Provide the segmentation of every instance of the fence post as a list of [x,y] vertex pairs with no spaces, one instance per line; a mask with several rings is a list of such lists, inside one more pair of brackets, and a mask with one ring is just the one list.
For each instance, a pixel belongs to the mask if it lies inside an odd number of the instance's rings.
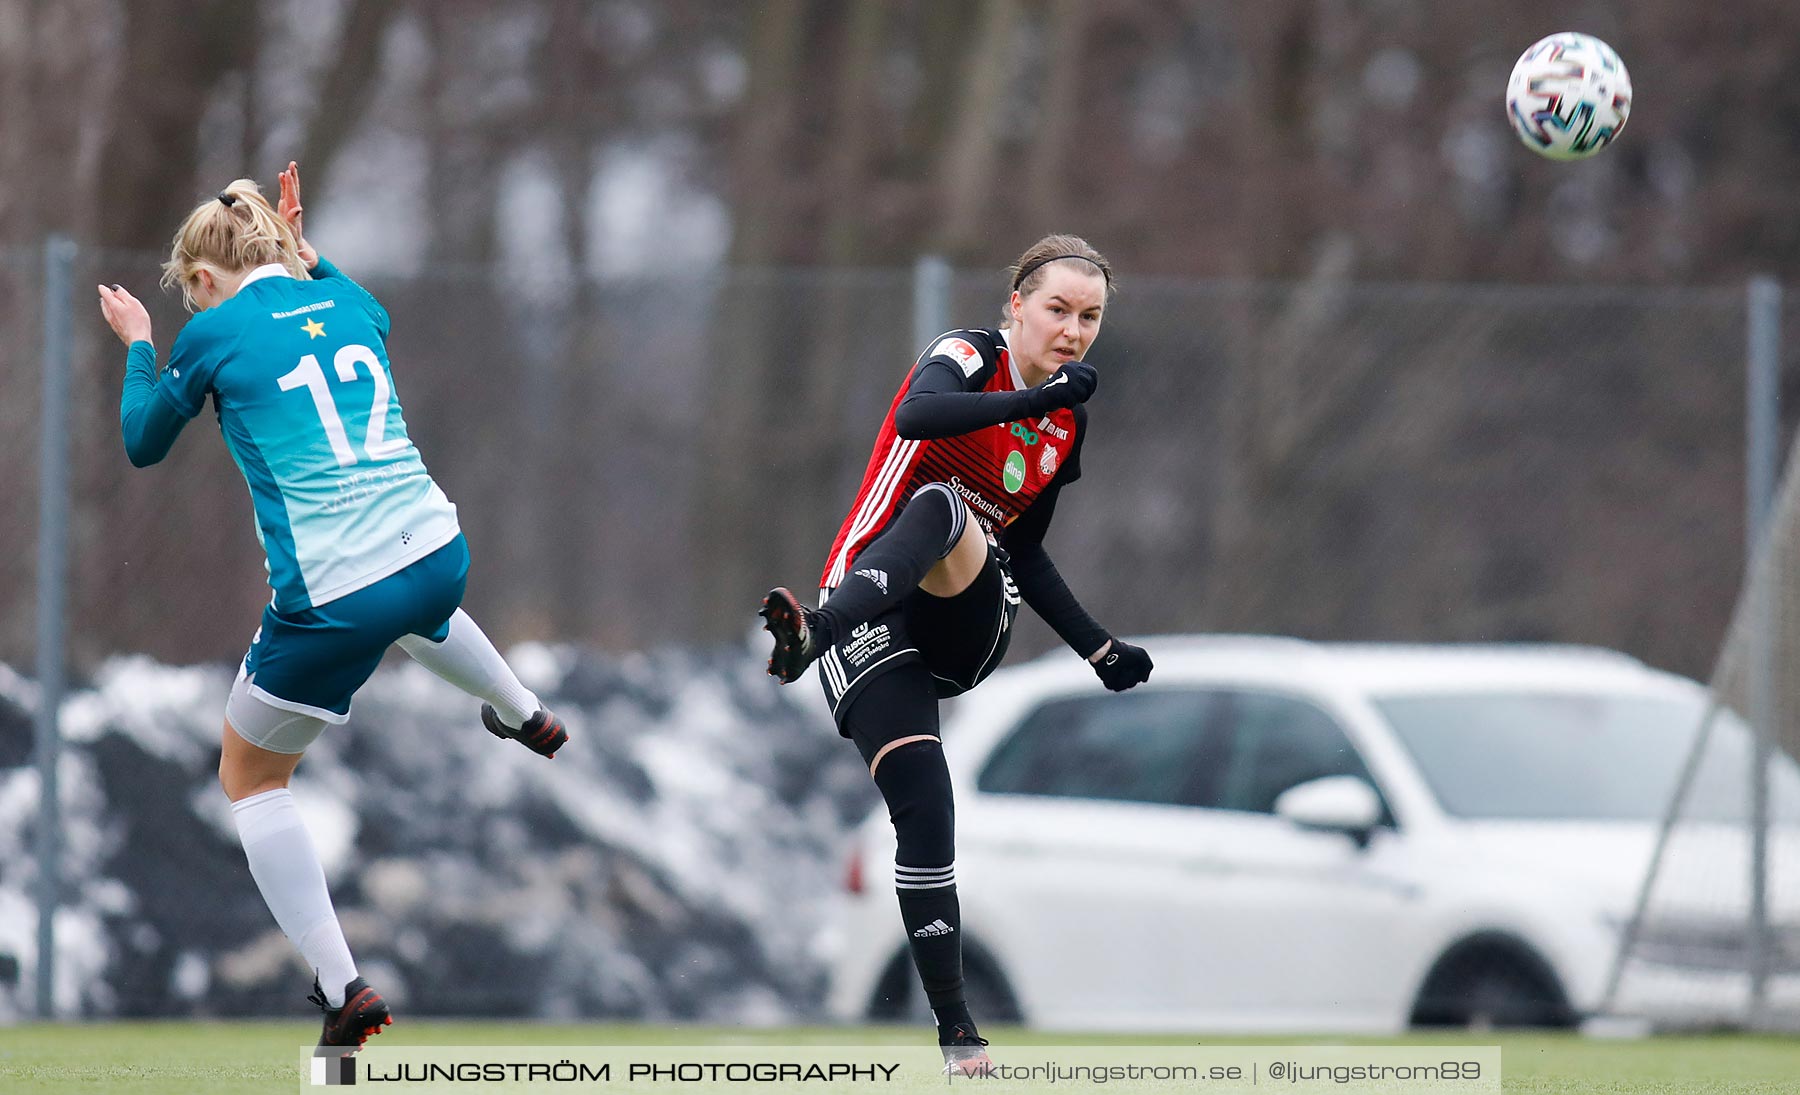
[[41,1019],[54,1017],[55,916],[61,897],[61,830],[57,765],[60,749],[60,710],[64,689],[65,606],[68,527],[68,413],[72,358],[73,267],[77,249],[71,238],[51,235],[45,245],[41,408],[39,526],[37,567],[36,672],[40,692],[35,717],[36,764],[39,775],[40,799],[36,839],[38,874],[38,918],[36,978],[36,1009]]
[[922,255],[915,262],[913,273],[913,332],[912,345],[917,348],[916,352],[923,352],[932,338],[949,328],[950,292],[951,270],[947,261],[939,255]]
[[1775,649],[1779,625],[1776,604],[1780,575],[1758,575],[1758,556],[1773,560],[1764,549],[1778,475],[1781,287],[1774,278],[1757,275],[1747,286],[1747,338],[1748,344],[1746,484],[1746,587],[1752,591],[1752,630],[1749,669],[1750,720],[1754,733],[1754,757],[1749,774],[1751,847],[1750,867],[1749,950],[1750,993],[1747,1026],[1759,1030],[1765,1025],[1770,956],[1770,942],[1767,900],[1769,807],[1768,776],[1780,714]]

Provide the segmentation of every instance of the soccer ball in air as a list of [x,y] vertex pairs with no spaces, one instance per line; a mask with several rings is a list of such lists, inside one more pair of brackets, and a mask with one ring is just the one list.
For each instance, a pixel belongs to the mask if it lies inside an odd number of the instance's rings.
[[1612,141],[1625,125],[1630,110],[1632,91],[1627,70],[1616,52],[1604,42],[1585,34],[1564,31],[1544,38],[1527,49],[1514,66],[1508,83],[1506,104],[1509,123],[1526,146],[1554,161],[1588,158]]

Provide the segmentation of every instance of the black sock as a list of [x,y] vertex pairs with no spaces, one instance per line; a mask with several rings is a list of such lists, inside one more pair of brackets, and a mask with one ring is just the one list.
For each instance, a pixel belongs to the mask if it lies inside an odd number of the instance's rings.
[[[897,888],[900,908],[910,947],[929,1004],[933,1010],[956,1007],[966,1010],[963,984],[960,909],[954,883],[926,889]],[[897,864],[897,886],[907,886],[913,883],[898,882],[899,878],[924,877],[899,873],[908,869]]]
[[892,607],[919,585],[931,567],[951,552],[964,531],[968,510],[964,503],[943,484],[929,483],[919,489],[887,530],[857,556],[853,571],[833,590],[825,606],[809,615],[809,626],[817,627],[821,646],[837,642],[853,628]]
[[887,803],[897,838],[895,875],[897,897],[912,956],[929,1004],[935,1010],[964,1006],[960,910],[954,879],[954,807],[950,780],[941,747],[935,740],[908,743],[883,756],[873,776]]

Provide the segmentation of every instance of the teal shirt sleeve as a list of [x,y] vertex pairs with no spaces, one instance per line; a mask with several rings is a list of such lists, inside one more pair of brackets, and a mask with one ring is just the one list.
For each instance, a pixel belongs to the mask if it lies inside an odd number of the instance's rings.
[[223,363],[237,332],[216,308],[194,315],[180,332],[170,353],[168,366],[158,380],[157,392],[186,418],[194,418],[203,409],[206,397],[213,389],[215,375]]
[[129,348],[121,400],[121,430],[128,459],[137,467],[149,466],[164,458],[191,415],[185,415],[160,388],[156,372],[156,357],[153,344],[141,340],[132,343]]
[[315,280],[330,278],[341,280],[353,288],[362,302],[365,311],[376,326],[381,337],[384,341],[388,338],[390,330],[390,318],[384,307],[367,290],[344,274],[328,260],[321,255],[311,273]]
[[162,460],[187,421],[199,414],[213,385],[213,379],[226,357],[233,331],[218,318],[216,309],[194,315],[180,332],[171,351],[167,368],[157,375],[154,345],[142,340],[129,347],[126,379],[121,397],[121,429],[129,459],[140,468]]

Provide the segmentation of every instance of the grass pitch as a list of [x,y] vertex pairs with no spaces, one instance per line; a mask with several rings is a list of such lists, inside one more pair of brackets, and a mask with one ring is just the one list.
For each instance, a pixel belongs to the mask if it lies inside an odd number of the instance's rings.
[[[185,1022],[30,1025],[0,1029],[0,1092],[207,1095],[297,1091],[296,1051],[316,1038],[316,1022]],[[1501,1045],[1505,1091],[1534,1095],[1789,1095],[1800,1090],[1800,1040],[1770,1036],[1729,1036],[1600,1041],[1565,1035],[1453,1033],[1395,1039],[1207,1038],[1211,1045]],[[654,1025],[479,1023],[404,1019],[374,1044],[551,1046],[761,1044],[915,1045],[930,1039],[926,1030],[911,1028],[731,1028]],[[999,1029],[991,1030],[997,1053],[1013,1046],[1092,1044],[1193,1044],[1196,1039],[1164,1036],[1078,1036]]]

